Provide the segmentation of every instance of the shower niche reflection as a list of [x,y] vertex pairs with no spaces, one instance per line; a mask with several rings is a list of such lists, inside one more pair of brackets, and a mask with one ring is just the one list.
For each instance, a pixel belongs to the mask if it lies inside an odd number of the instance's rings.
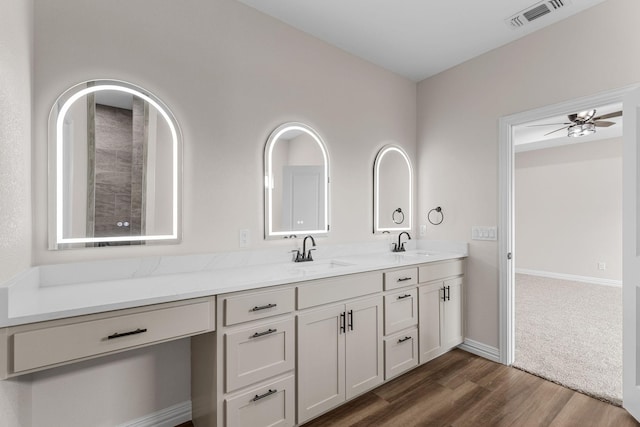
[[53,138],[50,160],[51,179],[50,202],[55,208],[50,217],[50,249],[76,247],[132,245],[144,244],[156,240],[178,240],[178,174],[179,133],[173,118],[164,105],[140,88],[120,82],[96,81],[76,86],[62,96],[54,107],[50,121],[50,127]]

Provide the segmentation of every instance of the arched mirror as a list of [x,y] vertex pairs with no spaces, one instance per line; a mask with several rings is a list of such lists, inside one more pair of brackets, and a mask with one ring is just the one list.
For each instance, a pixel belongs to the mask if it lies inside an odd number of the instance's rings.
[[326,235],[329,230],[329,161],[327,149],[319,134],[313,128],[301,123],[285,123],[274,130],[268,138],[265,148],[265,238],[281,238],[301,234]]
[[412,229],[413,193],[413,176],[411,163],[407,154],[401,147],[394,145],[387,145],[378,152],[374,165],[374,233],[401,231],[407,231]]
[[109,80],[95,80],[76,85],[59,97],[52,109],[49,120],[49,249],[144,244],[159,241],[175,243],[179,241],[181,133],[174,117],[166,106],[157,98],[140,87],[124,82]]

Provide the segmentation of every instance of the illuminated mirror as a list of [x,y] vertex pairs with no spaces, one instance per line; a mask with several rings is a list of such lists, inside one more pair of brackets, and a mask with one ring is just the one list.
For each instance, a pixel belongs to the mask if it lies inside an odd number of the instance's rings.
[[275,129],[268,138],[265,149],[265,238],[281,238],[296,235],[326,235],[329,230],[329,162],[326,146],[316,131],[303,123],[286,123]]
[[52,109],[49,120],[49,248],[54,249],[105,246],[149,244],[153,242],[175,243],[180,240],[179,222],[181,133],[173,115],[160,100],[140,87],[119,81],[107,80],[95,80],[76,85],[59,97]]
[[411,163],[407,154],[401,147],[394,145],[389,145],[382,148],[377,154],[374,165],[374,233],[401,231],[407,231],[412,229],[412,199],[413,189],[412,184],[413,180]]

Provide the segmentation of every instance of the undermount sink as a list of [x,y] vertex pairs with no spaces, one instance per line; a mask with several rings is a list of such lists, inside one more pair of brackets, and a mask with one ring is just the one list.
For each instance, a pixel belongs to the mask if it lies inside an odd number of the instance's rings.
[[309,274],[320,273],[335,270],[333,269],[351,266],[355,264],[337,260],[321,260],[319,261],[313,261],[298,263],[290,267],[291,271],[300,272],[304,274]]
[[404,256],[426,257],[437,255],[436,254],[438,253],[419,250],[414,250],[412,251],[408,251],[401,254]]

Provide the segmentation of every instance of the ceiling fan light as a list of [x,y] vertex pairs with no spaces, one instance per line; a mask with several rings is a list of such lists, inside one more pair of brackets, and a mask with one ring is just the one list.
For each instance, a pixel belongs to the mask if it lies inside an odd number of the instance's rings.
[[578,124],[568,127],[568,137],[579,137],[586,136],[591,134],[596,133],[595,124],[591,123],[585,123],[581,124]]
[[591,109],[591,110],[582,111],[577,114],[577,118],[582,121],[588,121],[592,119],[595,115],[596,111],[595,109]]

